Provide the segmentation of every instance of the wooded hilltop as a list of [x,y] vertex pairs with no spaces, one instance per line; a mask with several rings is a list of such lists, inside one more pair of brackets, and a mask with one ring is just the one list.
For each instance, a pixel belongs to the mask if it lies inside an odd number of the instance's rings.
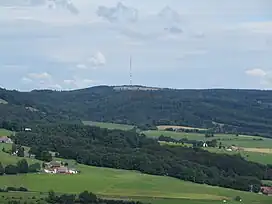
[[213,128],[222,132],[237,133],[260,134],[268,137],[272,137],[272,91],[250,90],[229,90],[221,89],[199,90],[175,90],[169,89],[147,90],[117,90],[113,87],[105,86],[100,86],[80,90],[66,91],[36,90],[29,92],[22,92],[0,89],[0,98],[2,102],[0,104],[0,126],[9,129],[19,130],[22,126],[31,122],[49,122],[62,121],[80,124],[82,120],[122,123],[135,125],[141,129],[151,129],[158,125],[180,125],[207,128]]

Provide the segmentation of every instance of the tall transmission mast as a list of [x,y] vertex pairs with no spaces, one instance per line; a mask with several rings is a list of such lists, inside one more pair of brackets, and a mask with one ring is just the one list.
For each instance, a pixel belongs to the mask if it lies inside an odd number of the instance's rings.
[[132,57],[130,55],[130,86],[132,86]]

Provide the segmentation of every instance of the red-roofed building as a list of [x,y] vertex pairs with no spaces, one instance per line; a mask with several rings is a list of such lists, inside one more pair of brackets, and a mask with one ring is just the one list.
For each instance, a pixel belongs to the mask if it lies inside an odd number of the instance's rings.
[[261,192],[266,195],[271,196],[272,196],[272,187],[268,187],[265,186],[261,187]]
[[9,144],[13,143],[11,139],[9,137],[5,136],[0,136],[0,143],[5,143]]

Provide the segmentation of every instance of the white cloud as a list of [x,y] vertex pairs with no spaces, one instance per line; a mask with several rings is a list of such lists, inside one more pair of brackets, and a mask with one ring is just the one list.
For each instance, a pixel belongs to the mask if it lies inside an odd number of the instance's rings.
[[28,76],[29,78],[39,80],[49,80],[53,77],[51,75],[46,72],[41,72],[43,73],[29,73]]
[[0,3],[0,8],[1,6],[3,7],[20,8],[39,7],[43,7],[47,9],[62,9],[67,10],[71,13],[74,14],[78,14],[79,12],[78,8],[74,5],[72,1],[68,0],[1,0]]
[[[96,84],[98,78],[106,84],[128,83],[128,61],[129,55],[133,55],[133,74],[135,82],[144,84],[188,88],[200,87],[207,88],[219,85],[227,88],[248,87],[263,87],[258,83],[254,83],[259,79],[267,79],[271,62],[270,58],[272,54],[271,19],[271,0],[231,0],[227,1],[209,0],[190,1],[182,0],[162,1],[126,0],[50,0],[53,5],[46,4],[47,0],[0,0],[0,27],[6,29],[0,29],[0,62],[4,65],[17,65],[9,68],[0,65],[0,83],[13,88],[46,87],[56,87],[63,86],[84,87],[93,81],[88,79],[90,71]],[[72,3],[79,11],[76,15],[72,15],[67,5]],[[266,68],[263,70],[243,70],[253,65]],[[102,66],[109,67],[106,74],[104,69],[94,69]],[[249,78],[249,76],[257,75],[257,78]],[[209,79],[203,82],[202,77]],[[165,80],[160,80],[163,74]],[[181,73],[177,79],[177,73]],[[78,78],[74,79],[75,74]],[[29,75],[24,73],[33,73]],[[192,81],[192,77],[196,79]]]
[[103,18],[107,20],[112,23],[117,23],[115,22],[122,23],[132,23],[137,21],[138,19],[138,11],[137,9],[125,6],[124,4],[119,2],[115,7],[113,7],[99,6],[97,12],[96,12],[98,16]]
[[76,67],[78,69],[85,70],[89,68],[84,64],[77,64]]
[[24,76],[21,80],[23,81],[21,82],[28,84],[33,82],[33,80],[29,78],[25,77]]
[[250,76],[257,77],[265,77],[267,74],[264,70],[257,68],[253,69],[251,69],[246,71],[246,74]]
[[97,67],[104,66],[106,63],[106,58],[99,50],[95,55],[91,56],[88,60],[89,64],[90,62],[92,67]]
[[72,79],[67,79],[63,80],[64,87],[67,89],[76,89],[85,88],[89,86],[91,86],[97,83],[98,82],[90,79],[88,79],[79,77],[75,77]]
[[265,22],[261,21],[263,22],[248,22],[241,24],[241,28],[247,29],[249,31],[255,33],[266,34],[270,34],[271,36],[272,32],[272,21],[263,21]]

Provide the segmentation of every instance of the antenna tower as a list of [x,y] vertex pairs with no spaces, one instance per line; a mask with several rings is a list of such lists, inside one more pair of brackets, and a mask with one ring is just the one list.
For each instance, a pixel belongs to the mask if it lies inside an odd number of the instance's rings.
[[132,57],[130,55],[130,86],[132,86]]

